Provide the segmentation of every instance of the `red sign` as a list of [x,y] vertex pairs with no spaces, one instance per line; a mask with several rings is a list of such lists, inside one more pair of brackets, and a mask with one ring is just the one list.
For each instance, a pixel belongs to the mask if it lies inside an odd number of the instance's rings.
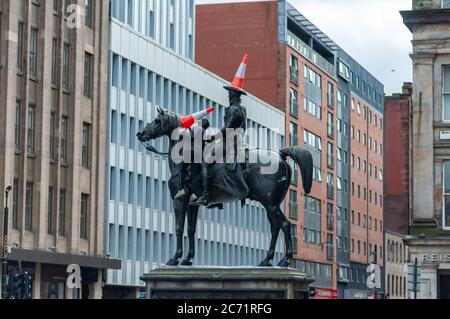
[[315,288],[315,294],[314,299],[338,299],[338,293],[336,289],[319,288]]

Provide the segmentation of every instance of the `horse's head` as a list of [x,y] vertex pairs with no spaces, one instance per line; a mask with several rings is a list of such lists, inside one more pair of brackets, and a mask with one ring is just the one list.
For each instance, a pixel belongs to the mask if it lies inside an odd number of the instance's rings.
[[142,142],[144,142],[164,136],[169,136],[175,128],[176,129],[179,125],[179,121],[177,116],[173,113],[167,111],[159,107],[157,109],[158,113],[156,118],[150,123],[146,126],[142,132],[137,133],[138,139]]

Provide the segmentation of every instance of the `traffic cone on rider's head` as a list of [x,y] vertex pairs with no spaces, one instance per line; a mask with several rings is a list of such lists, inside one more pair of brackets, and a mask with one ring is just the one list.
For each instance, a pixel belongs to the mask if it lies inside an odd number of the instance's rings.
[[248,58],[249,60],[248,54],[245,54],[237,72],[231,84],[231,86],[224,86],[225,89],[234,91],[244,95],[248,95],[243,90],[244,83],[247,65],[248,65]]
[[210,107],[205,110],[192,114],[185,116],[180,117],[179,121],[180,121],[181,126],[186,129],[188,129],[196,122],[200,120],[210,113],[214,111],[215,109],[214,107]]

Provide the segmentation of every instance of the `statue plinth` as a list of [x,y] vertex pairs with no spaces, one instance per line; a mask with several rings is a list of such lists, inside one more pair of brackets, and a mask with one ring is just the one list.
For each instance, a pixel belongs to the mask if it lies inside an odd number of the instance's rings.
[[212,266],[172,267],[164,266],[140,277],[146,284],[146,299],[307,299],[309,295],[309,286],[314,281],[311,277],[296,269],[273,267],[222,267]]

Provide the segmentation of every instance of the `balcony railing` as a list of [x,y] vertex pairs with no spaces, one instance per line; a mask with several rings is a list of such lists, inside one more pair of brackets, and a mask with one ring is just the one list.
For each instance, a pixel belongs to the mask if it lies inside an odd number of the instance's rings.
[[329,244],[326,245],[327,255],[327,260],[334,260],[334,246],[335,245],[327,243]]
[[290,81],[296,85],[298,85],[299,81],[298,82],[299,76],[299,71],[296,69],[291,67],[290,70]]
[[327,197],[330,199],[334,199],[334,187],[333,185],[329,185],[328,183],[327,188]]

